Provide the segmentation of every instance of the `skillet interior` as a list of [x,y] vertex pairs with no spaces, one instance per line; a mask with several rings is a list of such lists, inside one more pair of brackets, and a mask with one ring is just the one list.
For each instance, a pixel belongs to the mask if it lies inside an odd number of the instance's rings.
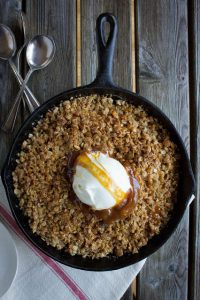
[[[94,87],[93,85],[80,88],[74,89],[54,97],[38,108],[24,123],[18,133],[15,139],[2,172],[2,178],[6,191],[12,212],[19,226],[30,240],[43,252],[54,259],[62,263],[73,267],[87,270],[100,271],[112,270],[121,268],[137,262],[145,258],[150,255],[163,245],[173,232],[177,226],[181,219],[187,206],[190,197],[194,190],[194,179],[186,149],[179,135],[171,122],[162,112],[162,111],[153,104],[144,98],[126,90],[113,87],[109,88],[101,87]],[[36,123],[48,110],[57,105],[62,101],[75,97],[93,94],[93,93],[102,94],[110,94],[115,99],[123,99],[136,106],[141,105],[152,115],[158,118],[158,119],[169,131],[171,135],[171,139],[178,145],[181,153],[181,163],[180,186],[178,194],[178,200],[173,211],[171,218],[166,227],[161,231],[159,235],[153,237],[146,246],[142,247],[137,254],[129,254],[118,257],[110,256],[105,258],[97,259],[84,258],[80,256],[72,256],[62,251],[47,245],[38,235],[33,234],[28,224],[28,219],[23,214],[19,207],[19,202],[13,191],[13,186],[12,173],[16,166],[16,161],[17,153],[20,151],[22,142],[29,134]]]

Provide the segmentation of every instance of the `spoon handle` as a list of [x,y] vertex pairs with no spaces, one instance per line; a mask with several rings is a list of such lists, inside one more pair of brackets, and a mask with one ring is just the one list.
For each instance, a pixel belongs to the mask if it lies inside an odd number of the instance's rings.
[[[26,45],[28,40],[27,31],[27,26],[28,28],[26,17],[23,11],[21,9],[18,14],[19,22],[19,23],[22,27],[23,32],[24,42],[23,44],[18,51],[16,57],[16,67],[19,74],[21,74],[21,69],[20,60],[22,52]],[[24,94],[22,98],[23,100],[23,114],[25,113],[26,107],[26,101],[25,96]]]
[[[40,106],[40,104],[30,90],[27,86],[25,86],[25,90],[24,91],[26,98],[26,102],[29,108],[30,112],[34,112],[33,111]],[[18,72],[15,65],[12,60],[9,60],[10,65],[17,79],[21,86],[23,84],[23,80],[21,76]]]
[[[23,48],[22,48],[24,45],[18,50],[16,58],[16,67],[18,74],[21,74],[21,69],[20,60],[20,56],[22,52]],[[26,101],[25,97],[26,99],[25,93],[22,97],[23,111],[23,118],[24,120],[24,115],[26,108]]]
[[1,129],[5,132],[11,132],[13,131],[16,120],[17,115],[19,108],[20,103],[21,101],[21,97],[23,93],[27,83],[31,75],[34,70],[32,69],[30,69],[26,76],[25,80],[24,80],[20,89],[9,112],[9,113]]

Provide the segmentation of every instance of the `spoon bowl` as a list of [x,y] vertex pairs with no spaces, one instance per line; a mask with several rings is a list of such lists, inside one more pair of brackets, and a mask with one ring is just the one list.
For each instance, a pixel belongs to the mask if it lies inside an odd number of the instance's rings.
[[37,69],[41,69],[47,66],[52,60],[54,56],[55,52],[55,44],[52,38],[48,36],[41,35],[37,35],[30,41],[27,47],[26,55],[27,61],[30,67],[31,68],[36,70]]
[[0,24],[0,58],[6,60],[7,60],[14,56],[14,55],[16,51],[16,43],[15,38],[13,33],[10,29],[10,28],[3,24]]

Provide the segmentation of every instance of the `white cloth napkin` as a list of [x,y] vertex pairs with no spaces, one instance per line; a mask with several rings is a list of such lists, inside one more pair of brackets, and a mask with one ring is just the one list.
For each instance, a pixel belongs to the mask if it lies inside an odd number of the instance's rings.
[[19,228],[12,216],[1,179],[0,177],[0,216],[9,229],[17,247],[18,257],[18,268],[16,277],[10,288],[7,292],[0,300],[50,300],[54,299],[59,300],[69,300],[78,299],[83,300],[87,299],[96,300],[117,300],[121,298],[133,280],[140,271],[144,264],[145,260],[133,265],[116,271],[98,272],[83,271],[71,268],[61,264],[48,257],[32,245],[26,238]]

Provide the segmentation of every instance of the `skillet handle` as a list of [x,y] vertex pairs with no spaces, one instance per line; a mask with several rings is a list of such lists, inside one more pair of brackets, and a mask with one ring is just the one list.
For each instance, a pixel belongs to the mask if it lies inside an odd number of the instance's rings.
[[[115,86],[113,82],[112,76],[113,60],[116,41],[117,31],[118,26],[117,25],[117,20],[115,16],[109,13],[103,13],[97,18],[96,25],[97,44],[98,52],[98,69],[96,78],[92,83],[87,86],[92,87],[113,87]],[[107,42],[105,39],[105,30],[104,26],[107,21],[110,25],[110,29],[109,36]]]

